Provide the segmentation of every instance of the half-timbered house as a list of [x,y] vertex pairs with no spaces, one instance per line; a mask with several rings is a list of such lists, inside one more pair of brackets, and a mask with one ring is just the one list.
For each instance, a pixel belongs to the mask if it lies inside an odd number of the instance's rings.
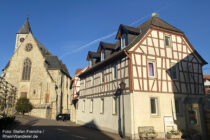
[[87,58],[89,62],[89,68],[79,75],[80,79],[80,97],[79,101],[77,123],[94,127],[134,138],[139,138],[139,132],[151,128],[157,133],[158,137],[165,137],[166,133],[172,130],[178,130],[195,129],[200,135],[205,136],[205,131],[202,119],[203,118],[201,101],[204,94],[204,90],[202,74],[202,66],[208,63],[198,54],[185,35],[184,32],[169,24],[155,15],[138,27],[132,27],[124,25],[120,25],[116,36],[117,41],[113,44],[102,42],[99,45],[97,52],[89,52]]
[[77,114],[78,102],[80,91],[80,77],[79,79],[78,75],[85,71],[88,67],[86,67],[82,69],[77,69],[75,73],[75,75],[71,80],[70,90],[71,94],[71,100],[72,98],[71,105],[71,120],[72,122],[76,122],[77,118]]

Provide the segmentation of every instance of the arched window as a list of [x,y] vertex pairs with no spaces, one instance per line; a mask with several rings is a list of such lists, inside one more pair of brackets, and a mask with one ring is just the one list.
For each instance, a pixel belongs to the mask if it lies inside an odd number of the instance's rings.
[[30,80],[31,64],[31,62],[29,58],[27,58],[26,60],[25,58],[23,69],[22,76],[22,80]]

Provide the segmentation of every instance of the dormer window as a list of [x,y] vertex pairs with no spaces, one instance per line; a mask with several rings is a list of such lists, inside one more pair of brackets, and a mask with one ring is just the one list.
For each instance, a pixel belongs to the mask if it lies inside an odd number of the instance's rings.
[[121,49],[125,48],[127,44],[126,38],[126,34],[122,34],[121,39]]
[[91,59],[90,61],[89,59],[89,68],[91,68],[93,64]]
[[102,49],[101,54],[101,60],[102,62],[105,58],[105,51],[106,50]]

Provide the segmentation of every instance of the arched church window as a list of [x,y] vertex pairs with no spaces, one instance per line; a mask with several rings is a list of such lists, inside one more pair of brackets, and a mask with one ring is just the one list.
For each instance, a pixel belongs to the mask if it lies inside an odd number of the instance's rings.
[[22,80],[30,80],[31,66],[31,62],[29,58],[27,58],[26,60],[25,58],[23,69],[22,76]]

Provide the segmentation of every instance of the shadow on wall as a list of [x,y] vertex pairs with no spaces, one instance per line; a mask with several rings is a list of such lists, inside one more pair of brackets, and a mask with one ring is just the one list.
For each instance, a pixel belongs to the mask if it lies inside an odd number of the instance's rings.
[[[193,138],[197,140],[202,139],[200,138],[205,139],[206,135],[206,129],[204,116],[203,105],[204,100],[202,93],[204,92],[203,88],[202,71],[202,67],[199,63],[199,60],[195,56],[196,52],[192,53],[181,60],[177,63],[171,63],[171,68],[166,71],[172,80],[171,84],[173,89],[174,95],[174,101],[175,102],[171,101],[171,107],[173,115],[174,121],[178,128],[180,130],[184,133],[182,138]],[[175,106],[175,108],[173,108],[173,103]]]

